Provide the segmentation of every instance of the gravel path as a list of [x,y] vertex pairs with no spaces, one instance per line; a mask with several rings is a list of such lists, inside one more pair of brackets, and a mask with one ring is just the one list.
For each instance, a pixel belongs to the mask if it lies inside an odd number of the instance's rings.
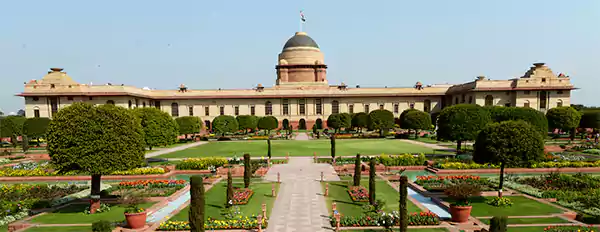
[[197,146],[198,146],[208,143],[204,141],[197,141],[199,142],[195,142],[188,144],[170,148],[167,148],[163,149],[148,153],[145,156],[145,158],[149,158],[159,156],[165,154],[174,152]]

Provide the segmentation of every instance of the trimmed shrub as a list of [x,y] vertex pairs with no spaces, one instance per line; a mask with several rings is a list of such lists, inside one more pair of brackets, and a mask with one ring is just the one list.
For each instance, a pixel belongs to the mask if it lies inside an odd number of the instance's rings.
[[375,159],[371,157],[369,165],[370,166],[369,175],[369,202],[371,205],[375,205],[376,203],[376,197],[375,192],[376,194],[375,183]]
[[494,216],[490,221],[490,232],[506,232],[507,230],[507,217],[505,216],[498,217]]
[[95,232],[111,232],[114,228],[113,224],[111,222],[104,220],[100,220],[102,221],[97,221],[92,224],[92,231]]
[[408,178],[405,176],[401,176],[400,179],[400,187],[399,192],[400,198],[399,203],[400,227],[400,232],[404,232],[408,231],[408,213],[407,209],[408,183]]
[[355,167],[353,181],[353,186],[360,186],[361,172],[361,161],[360,154],[357,154],[356,156],[355,163]]
[[252,167],[251,163],[250,156],[249,154],[244,154],[244,184],[245,188],[248,188],[250,185],[250,181],[252,174]]

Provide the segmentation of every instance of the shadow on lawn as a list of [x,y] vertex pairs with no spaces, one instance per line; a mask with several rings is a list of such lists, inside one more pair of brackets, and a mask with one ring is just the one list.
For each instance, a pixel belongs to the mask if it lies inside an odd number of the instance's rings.
[[[84,204],[73,204],[59,209],[52,212],[53,213],[83,213],[85,209],[90,205],[88,204],[82,203]],[[110,207],[115,206],[110,204],[109,204]]]

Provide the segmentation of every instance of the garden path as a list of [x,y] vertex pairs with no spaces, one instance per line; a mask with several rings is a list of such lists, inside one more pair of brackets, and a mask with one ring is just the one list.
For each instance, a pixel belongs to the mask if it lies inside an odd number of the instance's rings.
[[281,175],[281,184],[276,201],[269,218],[267,232],[331,231],[328,218],[329,213],[327,209],[322,187],[320,181],[322,171],[326,181],[338,181],[339,179],[331,165],[327,164],[316,164],[311,157],[290,157],[288,164],[278,165],[274,165],[268,172],[265,178],[271,181],[277,181],[277,172]]
[[456,151],[454,150],[456,149],[443,146],[437,145],[438,144],[433,144],[422,142],[416,140],[402,139],[401,141],[408,143],[419,145],[433,149],[438,150],[443,150],[452,151]]
[[178,151],[197,146],[202,145],[208,143],[204,141],[197,141],[199,142],[194,142],[189,144],[178,146],[170,148],[167,148],[159,150],[145,154],[145,158],[149,158]]
[[307,133],[303,132],[298,133],[295,137],[295,140],[310,140],[310,138]]

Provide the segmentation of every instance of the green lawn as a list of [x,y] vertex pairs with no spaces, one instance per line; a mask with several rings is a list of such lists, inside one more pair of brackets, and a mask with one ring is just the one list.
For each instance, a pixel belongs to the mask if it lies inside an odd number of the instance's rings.
[[25,232],[88,232],[92,231],[90,226],[70,226],[68,227],[32,227],[25,230]]
[[[562,223],[571,223],[571,222],[565,219],[558,217],[549,217],[547,218],[508,218],[508,224],[543,224]],[[480,221],[489,225],[490,223],[490,219],[480,219]]]
[[[85,214],[84,211],[88,204],[75,204],[60,209],[50,213],[48,213],[32,219],[31,222],[35,223],[46,224],[74,224],[72,223],[89,224],[100,220],[115,221],[121,221],[125,219],[124,214],[125,207],[121,205],[112,206],[110,211],[102,213],[92,214]],[[155,203],[145,203],[140,206],[146,209],[150,207]]]
[[[261,213],[261,208],[263,203],[267,203],[267,215],[270,215],[270,210],[273,206],[275,198],[271,196],[271,183],[256,183],[249,186],[255,191],[248,204],[244,205],[239,205],[239,208],[241,215],[246,216],[257,215]],[[225,219],[223,215],[221,215],[221,210],[225,208],[224,205],[226,201],[226,183],[219,183],[206,192],[205,198],[206,200],[205,207],[206,217],[217,219]],[[169,220],[174,221],[188,221],[189,206],[183,209]],[[243,183],[234,184],[234,187],[243,187]]]
[[[497,207],[489,205],[485,203],[486,199],[489,199],[493,197],[482,197],[471,199],[472,207],[473,205],[471,215],[475,217],[492,216],[514,216],[547,215],[557,213],[561,213],[562,210],[553,206],[541,203],[523,196],[504,196],[507,198],[511,199],[514,204],[510,207]],[[453,201],[446,199],[450,202]]]
[[[368,202],[353,202],[347,191],[347,181],[340,181],[338,182],[329,182],[329,195],[327,198],[327,205],[330,213],[332,213],[331,208],[333,202],[336,202],[337,209],[341,214],[349,216],[359,216],[363,213],[362,208],[363,205],[368,204]],[[386,204],[384,211],[389,212],[394,211],[398,211],[399,203],[399,193],[383,180],[378,180],[376,183],[376,199],[384,200]],[[410,201],[407,201],[408,213],[417,212],[421,212],[421,209],[419,208]],[[368,188],[368,179],[361,179],[361,185]],[[325,188],[325,182],[322,182],[323,188]]]
[[[408,143],[400,140],[382,139],[353,139],[341,140],[336,140],[336,155],[341,156],[353,156],[359,153],[366,155],[392,154],[411,153],[434,153],[433,149],[418,145]],[[267,150],[267,141],[231,141],[229,142],[214,142],[159,156],[159,158],[180,158],[210,156],[219,156],[224,157],[236,156],[241,157],[245,153],[249,153],[255,157],[266,156]],[[312,156],[314,152],[321,156],[328,156],[330,153],[330,140],[318,140],[300,141],[290,140],[286,141],[282,140],[271,141],[272,147],[272,156],[279,157],[284,157],[288,151],[291,156]],[[437,150],[435,153],[444,153]]]

